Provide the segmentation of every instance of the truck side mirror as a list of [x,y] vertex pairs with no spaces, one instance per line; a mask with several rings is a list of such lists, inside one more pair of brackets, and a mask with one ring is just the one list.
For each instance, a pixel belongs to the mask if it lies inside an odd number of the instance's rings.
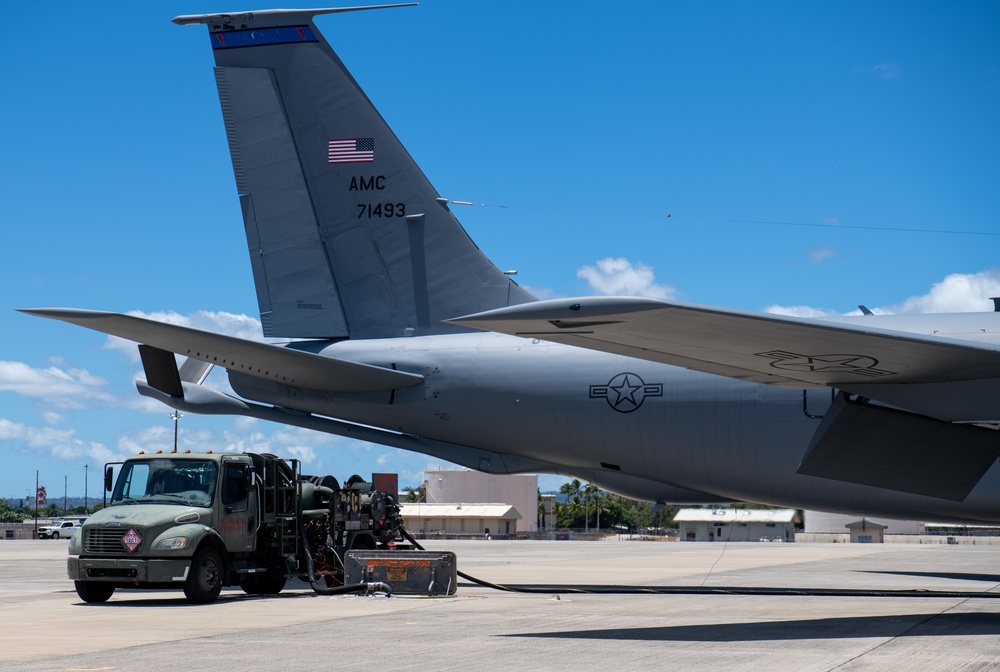
[[110,492],[113,487],[113,471],[112,467],[108,466],[105,471],[104,480],[104,486],[106,491]]

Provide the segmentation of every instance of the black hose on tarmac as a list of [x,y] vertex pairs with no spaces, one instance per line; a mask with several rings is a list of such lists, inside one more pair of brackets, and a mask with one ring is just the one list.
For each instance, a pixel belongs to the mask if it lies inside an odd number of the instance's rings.
[[314,565],[308,540],[303,524],[300,519],[299,524],[299,530],[307,562],[308,577],[310,581],[310,587],[317,593],[323,595],[335,595],[362,592],[378,592],[385,593],[386,597],[391,597],[393,590],[390,584],[383,582],[364,582],[353,584],[345,584],[338,586],[327,586],[316,579]]
[[[502,591],[513,592],[536,592],[532,590],[518,589],[488,582],[477,578],[456,569],[456,574],[460,577],[476,584]],[[416,548],[421,551],[425,550],[414,537],[407,532],[404,528],[401,528],[401,536],[412,544]],[[582,590],[567,590],[563,592],[587,592]],[[538,591],[541,592],[553,592],[551,591]]]
[[[749,587],[658,586],[597,586],[579,587],[552,585],[544,586],[509,586],[488,582],[457,570],[458,576],[478,585],[506,592],[538,594],[616,594],[699,595],[803,596],[864,597],[947,598],[954,599],[987,598],[1000,599],[1000,592],[956,591],[846,589]],[[419,550],[425,550],[404,528],[400,534]]]

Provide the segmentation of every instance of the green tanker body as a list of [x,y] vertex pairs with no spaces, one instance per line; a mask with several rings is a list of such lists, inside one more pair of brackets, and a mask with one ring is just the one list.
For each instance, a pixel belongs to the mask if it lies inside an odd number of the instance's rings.
[[387,550],[403,526],[395,499],[395,475],[374,475],[382,490],[354,475],[343,486],[332,476],[307,476],[299,473],[299,462],[265,454],[206,453],[139,454],[123,462],[115,481],[111,464],[105,470],[105,487],[111,494],[109,505],[92,515],[69,543],[68,575],[85,602],[105,602],[117,588],[182,588],[189,601],[200,604],[215,601],[223,587],[237,585],[250,594],[278,594],[292,576],[308,581],[319,593],[361,588],[344,585],[344,558],[348,549]]

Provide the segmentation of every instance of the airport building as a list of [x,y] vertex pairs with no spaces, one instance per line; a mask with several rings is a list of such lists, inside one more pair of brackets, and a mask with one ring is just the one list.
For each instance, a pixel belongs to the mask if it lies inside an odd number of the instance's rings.
[[937,543],[935,539],[944,540],[960,538],[978,538],[982,544],[985,538],[1000,536],[1000,526],[994,525],[925,522],[866,516],[860,518],[856,515],[839,514],[808,510],[804,510],[804,528],[798,537],[799,541],[844,543],[851,542],[859,543],[869,542],[876,543],[883,541],[917,543]]
[[690,508],[678,511],[674,518],[674,522],[678,527],[679,541],[731,541],[735,542],[760,541],[791,542],[795,540],[794,518],[795,509],[724,509]]
[[401,513],[407,530],[419,536],[430,536],[439,535],[456,536],[507,537],[516,534],[518,524],[522,517],[513,506],[506,504],[459,504],[410,503],[401,505]]
[[[425,472],[426,504],[462,505],[464,512],[468,513],[472,504],[509,505],[517,513],[517,518],[503,517],[493,519],[505,521],[502,528],[493,528],[488,524],[483,524],[491,529],[493,534],[506,534],[495,529],[506,529],[508,521],[517,521],[511,525],[512,533],[531,533],[538,530],[538,476],[533,474],[527,475],[497,475],[462,469],[446,470],[429,470]],[[474,523],[467,522],[466,525],[474,527]]]
[[[849,534],[847,526],[859,520],[859,515],[840,514],[809,510],[805,510],[803,524],[805,534],[828,535],[840,535],[845,536]],[[896,535],[904,534],[909,535],[925,534],[925,523],[916,521],[904,520],[895,520],[886,518],[865,516],[865,520],[885,526],[885,534]]]
[[884,543],[885,530],[889,527],[883,524],[872,521],[865,518],[849,523],[846,526],[849,531],[851,543]]

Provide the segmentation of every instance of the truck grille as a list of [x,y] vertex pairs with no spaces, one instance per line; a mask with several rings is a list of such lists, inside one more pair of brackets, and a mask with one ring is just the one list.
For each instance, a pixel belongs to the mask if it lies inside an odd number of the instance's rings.
[[[85,528],[83,532],[84,552],[90,554],[111,554],[120,555],[123,551],[128,552],[122,541],[129,529],[115,528],[108,529],[100,528]],[[140,528],[134,528],[140,537],[144,537],[144,530]],[[133,552],[137,553],[141,549],[141,545]]]

